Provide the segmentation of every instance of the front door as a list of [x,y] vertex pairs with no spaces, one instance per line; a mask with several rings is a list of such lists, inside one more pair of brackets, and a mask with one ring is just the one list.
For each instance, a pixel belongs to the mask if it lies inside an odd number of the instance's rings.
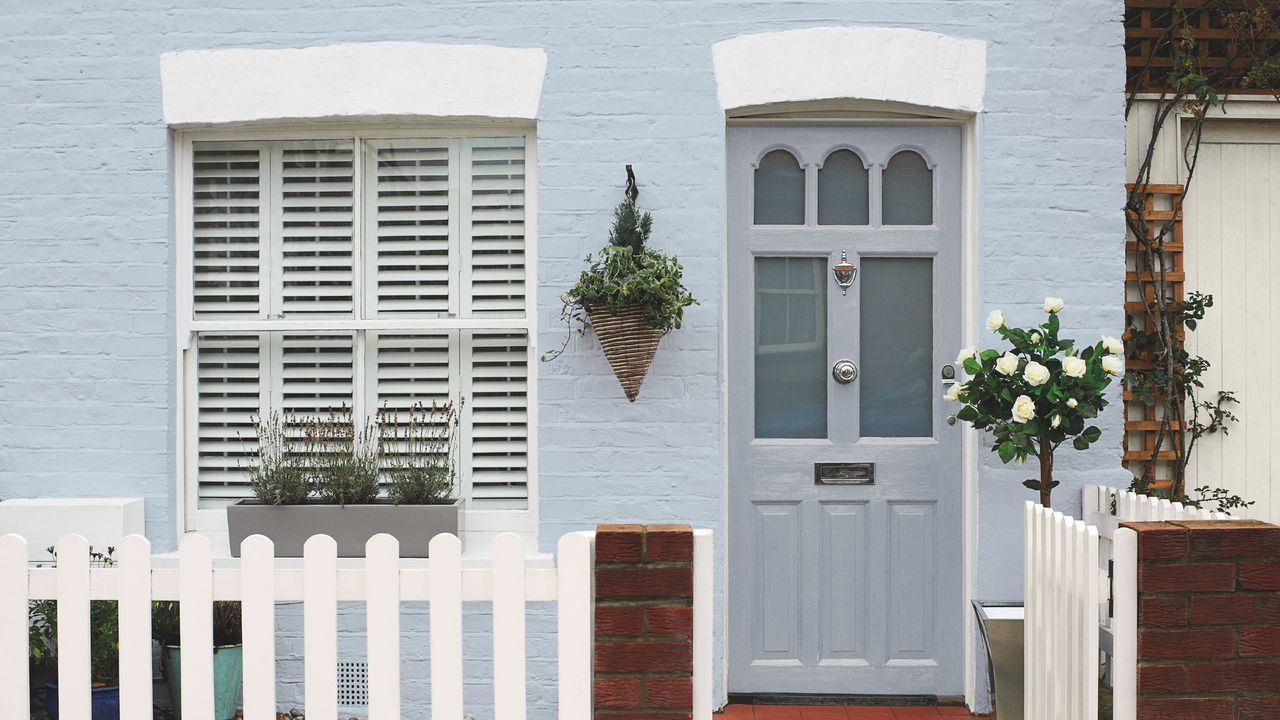
[[729,691],[739,693],[962,695],[962,492],[961,427],[948,425],[944,394],[961,336],[961,130],[954,126],[757,125],[730,127],[728,160],[730,504],[729,549]]

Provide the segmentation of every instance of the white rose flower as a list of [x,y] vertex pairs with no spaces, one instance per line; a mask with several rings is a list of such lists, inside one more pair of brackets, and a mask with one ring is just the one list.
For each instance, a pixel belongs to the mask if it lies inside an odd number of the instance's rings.
[[1070,377],[1076,378],[1083,377],[1086,371],[1087,366],[1085,361],[1079,357],[1071,356],[1063,357],[1062,364],[1064,374]]
[[1078,406],[1078,401],[1074,398],[1069,398],[1066,403],[1068,407],[1073,409]]
[[1064,308],[1064,301],[1062,298],[1054,297],[1045,297],[1043,307],[1044,312],[1052,314],[1059,312]]
[[1042,338],[1041,334],[1038,332],[1033,332],[1030,337],[1030,340],[1034,343],[1039,343]]
[[1123,373],[1124,367],[1124,359],[1118,355],[1107,355],[1102,360],[1102,369],[1107,373],[1111,375],[1119,375]]
[[1124,346],[1122,341],[1116,338],[1108,336],[1103,336],[1101,341],[1106,351],[1111,354],[1122,355],[1124,354]]
[[1023,377],[1032,387],[1042,385],[1048,381],[1050,377],[1050,372],[1047,367],[1035,361],[1030,361],[1024,371]]
[[1054,415],[1051,421],[1051,427],[1056,428],[1060,426],[1061,420],[1060,416]]
[[998,359],[995,364],[996,371],[1007,376],[1013,376],[1017,371],[1019,362],[1017,357],[1011,353],[1007,352]]
[[986,325],[989,330],[995,331],[1001,329],[1005,324],[1005,320],[1002,311],[998,310],[993,310],[988,316],[986,320]]
[[951,402],[955,402],[959,401],[961,392],[964,390],[960,383],[952,383],[944,395],[944,400]]
[[1015,401],[1012,408],[1012,421],[1020,423],[1025,423],[1036,417],[1035,406],[1034,402],[1029,396],[1023,395],[1019,395]]
[[977,352],[975,346],[967,346],[959,352],[955,361],[956,364],[961,365],[968,359],[977,357]]

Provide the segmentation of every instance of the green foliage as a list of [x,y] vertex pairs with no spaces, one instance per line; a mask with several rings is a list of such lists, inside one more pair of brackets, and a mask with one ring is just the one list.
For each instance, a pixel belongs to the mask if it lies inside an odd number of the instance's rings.
[[[562,296],[562,319],[570,322],[586,320],[586,308],[596,306],[606,307],[613,312],[636,306],[641,308],[647,321],[653,328],[668,331],[682,327],[684,308],[697,303],[682,281],[682,267],[676,258],[645,246],[653,227],[650,213],[640,214],[633,201],[625,200],[615,209],[613,226],[609,234],[610,243],[596,255],[586,257],[587,266],[574,286]],[[563,352],[563,348],[543,356],[544,361],[553,359]]]
[[[957,360],[970,377],[967,382],[953,386],[946,399],[963,403],[956,417],[993,435],[992,449],[1004,463],[1023,462],[1030,456],[1052,463],[1052,452],[1069,440],[1073,448],[1084,451],[1101,438],[1101,429],[1089,423],[1108,405],[1104,395],[1114,376],[1123,370],[1123,359],[1112,352],[1118,349],[1119,341],[1108,337],[1091,346],[1077,348],[1074,340],[1059,338],[1061,302],[1051,306],[1052,298],[1046,299],[1047,321],[1034,328],[1010,328],[997,310],[988,320],[988,326],[1010,345],[1008,349],[963,350]],[[1058,484],[1045,473],[1040,480],[1030,479],[1023,484],[1046,495]]]
[[[213,645],[219,647],[242,644],[242,628],[241,603],[234,601],[215,601],[213,605]],[[157,601],[152,603],[152,637],[162,646],[175,646],[180,644],[180,606],[178,602],[170,601]]]
[[434,402],[429,406],[422,403],[415,404],[402,420],[399,413],[389,411],[384,407],[379,417],[384,449],[384,464],[390,477],[387,496],[397,505],[442,504],[450,501],[454,493],[456,471],[453,460],[456,449],[459,411],[452,403],[438,404]]
[[1240,495],[1231,494],[1228,490],[1206,486],[1197,487],[1192,490],[1193,495],[1185,495],[1176,496],[1172,491],[1155,487],[1141,478],[1134,477],[1128,490],[1141,494],[1166,499],[1190,507],[1204,509],[1211,504],[1207,509],[1230,516],[1232,510],[1242,510],[1254,505],[1255,501],[1246,501]]
[[[118,601],[94,600],[89,602],[90,670],[91,683],[95,686],[106,686],[119,684],[119,638]],[[57,600],[36,600],[29,602],[29,656],[33,665],[57,673]],[[108,548],[106,553],[96,553],[90,547],[90,566],[110,566],[114,564],[113,555],[114,548]],[[50,547],[50,552],[56,566],[57,558]]]

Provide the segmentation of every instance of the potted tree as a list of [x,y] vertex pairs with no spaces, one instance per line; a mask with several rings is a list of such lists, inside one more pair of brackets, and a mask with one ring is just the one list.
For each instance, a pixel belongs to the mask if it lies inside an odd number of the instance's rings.
[[[1068,443],[1076,450],[1086,450],[1102,436],[1099,427],[1089,424],[1108,404],[1104,393],[1114,377],[1124,372],[1123,343],[1107,336],[1091,346],[1077,347],[1074,340],[1060,338],[1060,316],[1065,304],[1061,298],[1047,297],[1042,304],[1047,320],[1034,328],[1009,328],[1001,311],[992,311],[985,324],[1010,346],[979,351],[972,347],[962,349],[956,360],[970,379],[951,385],[944,398],[961,404],[957,418],[992,435],[992,449],[1004,463],[1037,458],[1040,476],[1023,481],[1026,487],[1037,492],[1042,505],[1050,507],[1052,491],[1060,483],[1053,479],[1054,453]],[[973,601],[988,654],[990,686],[995,697],[998,718],[1023,718],[1023,603],[1015,601]]]
[[[213,632],[214,720],[230,720],[235,717],[243,673],[241,607],[239,602],[220,601],[213,603]],[[168,687],[174,718],[181,720],[181,686],[180,607],[177,602],[165,601],[152,603],[152,626],[153,638],[162,648],[162,669]]]
[[[641,213],[636,205],[638,192],[632,168],[627,165],[627,196],[615,209],[608,243],[598,255],[585,258],[588,266],[571,289],[562,296],[562,317],[572,325],[576,319],[580,324],[580,333],[587,324],[593,328],[604,353],[630,402],[634,402],[656,352],[659,341],[668,332],[681,326],[684,308],[697,302],[682,282],[682,267],[676,258],[647,246],[652,230],[653,218],[649,212]],[[565,351],[563,347],[543,357],[544,361],[556,358]]]
[[277,557],[301,557],[305,541],[314,534],[327,534],[335,539],[340,557],[363,557],[366,540],[381,532],[397,537],[402,557],[427,557],[430,538],[443,533],[461,534],[461,501],[455,497],[457,409],[452,403],[425,405],[419,402],[404,414],[384,408],[357,430],[350,409],[332,413],[326,418],[299,418],[275,413],[255,421],[255,461],[248,470],[255,498],[234,503],[226,508],[232,553],[239,556],[241,542],[250,535],[261,534],[272,539]]

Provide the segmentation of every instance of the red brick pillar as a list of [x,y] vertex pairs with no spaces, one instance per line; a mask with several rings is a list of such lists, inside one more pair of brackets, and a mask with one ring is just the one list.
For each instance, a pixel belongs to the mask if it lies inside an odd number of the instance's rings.
[[1138,533],[1139,592],[1138,720],[1274,720],[1280,717],[1280,526],[1253,521],[1178,521],[1123,524]]
[[597,720],[690,720],[692,713],[692,655],[693,533],[688,525],[602,525],[597,528],[595,568],[594,710]]

